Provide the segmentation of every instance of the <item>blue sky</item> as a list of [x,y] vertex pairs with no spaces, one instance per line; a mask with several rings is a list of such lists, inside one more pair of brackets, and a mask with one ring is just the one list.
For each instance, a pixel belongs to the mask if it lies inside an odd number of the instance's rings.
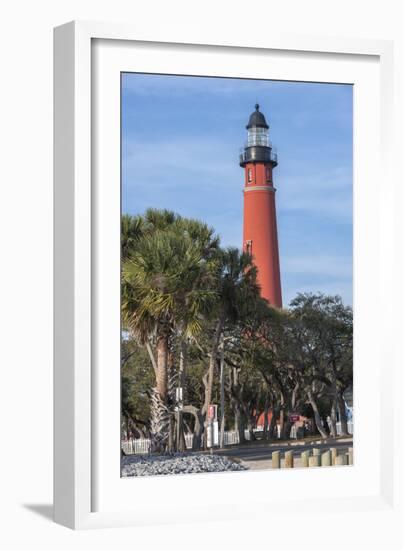
[[238,164],[239,151],[246,139],[246,123],[257,101],[270,126],[270,137],[278,152],[279,163],[274,172],[279,238],[283,300],[286,306],[297,292],[316,291],[341,295],[346,304],[352,303],[352,86],[346,85],[134,74],[129,73],[122,76],[122,208],[124,213],[137,214],[149,207],[172,209],[182,215],[202,219],[215,228],[224,246],[242,246],[243,171]]

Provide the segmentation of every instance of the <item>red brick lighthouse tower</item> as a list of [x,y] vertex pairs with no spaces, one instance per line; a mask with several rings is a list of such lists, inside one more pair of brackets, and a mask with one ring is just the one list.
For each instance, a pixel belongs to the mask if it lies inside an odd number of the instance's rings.
[[271,305],[280,308],[282,304],[278,241],[275,200],[275,191],[272,174],[274,168],[277,164],[277,155],[273,152],[271,143],[268,137],[269,126],[259,109],[259,105],[255,104],[255,111],[251,114],[247,125],[248,135],[247,142],[240,156],[240,166],[244,167],[245,173],[244,197],[243,240],[243,249],[251,254],[258,269],[258,279],[261,289],[261,294]]

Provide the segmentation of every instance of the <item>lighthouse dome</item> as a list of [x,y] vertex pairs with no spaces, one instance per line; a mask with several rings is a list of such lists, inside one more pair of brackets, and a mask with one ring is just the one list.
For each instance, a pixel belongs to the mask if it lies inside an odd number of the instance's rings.
[[259,104],[255,104],[255,111],[250,115],[248,123],[249,124],[245,127],[249,130],[251,128],[263,128],[268,129],[269,127],[265,119],[264,115],[260,112],[259,108]]

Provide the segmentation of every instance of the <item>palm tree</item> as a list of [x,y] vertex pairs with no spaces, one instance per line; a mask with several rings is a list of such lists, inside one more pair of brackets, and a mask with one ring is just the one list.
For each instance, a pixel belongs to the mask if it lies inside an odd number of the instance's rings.
[[[219,350],[221,345],[221,359],[223,363],[224,347],[223,336],[226,325],[233,325],[241,319],[246,317],[251,308],[259,298],[259,287],[256,280],[257,270],[250,255],[246,253],[241,253],[237,248],[228,248],[217,253],[217,274],[216,279],[218,300],[213,314],[214,318],[214,325],[210,349],[208,371],[204,379],[205,387],[205,402],[203,408],[203,413],[206,417],[211,403],[215,368],[218,360]],[[223,402],[224,382],[224,376],[221,376],[221,402]],[[224,423],[222,417],[221,430]],[[222,363],[221,369],[225,368]]]
[[144,221],[141,216],[137,216],[123,215],[121,225],[121,255],[123,261],[127,259],[130,254],[135,248],[136,244],[143,234],[144,228]]
[[142,235],[136,242],[131,253],[123,265],[122,275],[123,281],[122,306],[124,325],[135,335],[138,342],[147,347],[156,376],[156,390],[152,400],[155,405],[159,404],[161,410],[167,402],[169,385],[168,364],[170,341],[174,335],[179,336],[183,342],[199,333],[202,328],[203,321],[216,299],[216,291],[213,284],[214,270],[214,252],[218,246],[218,240],[214,235],[213,230],[204,224],[195,220],[187,220],[168,211],[148,210],[142,220]]

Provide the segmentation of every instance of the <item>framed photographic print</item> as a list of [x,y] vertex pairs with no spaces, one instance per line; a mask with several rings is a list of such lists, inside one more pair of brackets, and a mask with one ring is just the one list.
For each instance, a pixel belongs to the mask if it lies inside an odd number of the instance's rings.
[[393,518],[393,402],[387,390],[393,375],[392,333],[373,321],[391,309],[385,289],[393,287],[393,231],[388,211],[393,210],[392,131],[392,46],[388,42],[302,37],[270,36],[258,42],[234,40],[227,43],[208,36],[202,45],[181,37],[149,37],[117,24],[70,23],[55,29],[55,520],[72,528],[218,520],[252,520],[274,514],[297,520],[308,501],[310,513],[344,513],[350,523],[386,509]]

